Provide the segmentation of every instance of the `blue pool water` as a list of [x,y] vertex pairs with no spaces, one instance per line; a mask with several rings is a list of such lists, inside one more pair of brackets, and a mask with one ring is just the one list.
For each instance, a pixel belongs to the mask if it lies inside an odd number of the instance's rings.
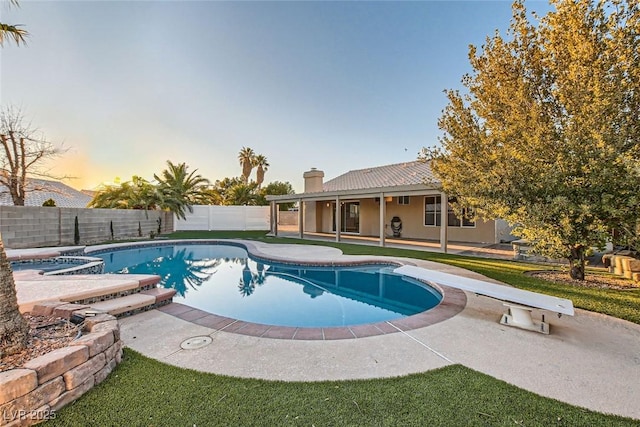
[[427,285],[392,273],[394,266],[376,265],[345,267],[315,267],[270,263],[252,259],[244,248],[226,245],[186,244],[124,249],[95,255],[105,260],[105,272],[161,275],[161,286],[177,289],[175,301],[212,313],[250,322],[272,325],[306,327],[330,327],[354,325],[391,320],[416,314],[434,307],[443,299],[439,292]]

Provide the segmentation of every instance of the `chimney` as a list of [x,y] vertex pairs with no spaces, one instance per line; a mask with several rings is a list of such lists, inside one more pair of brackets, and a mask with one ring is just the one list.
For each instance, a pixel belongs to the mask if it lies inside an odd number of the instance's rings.
[[317,168],[311,168],[311,170],[303,173],[304,181],[304,192],[308,193],[323,192],[323,182],[324,172],[316,169]]

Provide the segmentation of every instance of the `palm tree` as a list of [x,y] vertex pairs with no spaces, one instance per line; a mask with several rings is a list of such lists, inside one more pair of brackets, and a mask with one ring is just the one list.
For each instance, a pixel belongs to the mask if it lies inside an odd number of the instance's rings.
[[185,219],[185,210],[193,212],[192,205],[206,202],[208,198],[206,190],[209,180],[200,175],[196,175],[197,169],[188,174],[188,168],[185,163],[174,164],[169,160],[167,160],[168,169],[163,170],[161,178],[154,174],[154,178],[158,183],[159,191],[162,196],[160,207],[174,213],[178,218]]
[[[5,24],[0,22],[0,46],[3,46],[6,38],[14,39],[15,45],[26,44],[25,38],[30,34],[25,30],[20,28],[19,29],[20,25],[15,25]],[[19,6],[18,1],[16,0],[9,0],[9,3],[15,6]]]
[[96,208],[129,209],[137,209],[152,210],[157,208],[162,202],[163,198],[157,188],[143,178],[134,175],[131,182],[127,181],[117,186],[109,186],[97,192],[91,201],[88,206]]
[[[12,271],[6,255],[4,245],[0,235],[0,358],[20,351],[26,347],[29,335],[29,326],[19,310],[17,299],[15,284]],[[6,37],[13,38],[16,44],[25,43],[25,37],[29,34],[24,30],[20,29],[16,26],[0,23],[0,46],[2,46]],[[17,0],[10,0],[11,4],[18,5]]]
[[238,155],[238,159],[240,164],[242,168],[242,177],[244,182],[247,183],[252,170],[254,166],[255,153],[254,150],[248,147],[243,147]]
[[231,178],[227,177],[221,180],[217,180],[213,186],[213,192],[218,194],[221,205],[231,205],[234,203],[230,199],[230,190],[234,187],[238,185],[245,185],[243,178],[239,177],[235,177]]
[[258,200],[259,196],[256,192],[256,183],[246,184],[242,183],[234,186],[230,188],[227,194],[227,205],[240,205],[253,206],[257,205]]
[[256,181],[258,185],[258,188],[261,188],[261,185],[264,181],[264,175],[270,165],[269,164],[266,157],[262,154],[255,156],[253,164],[256,168]]
[[255,284],[253,275],[249,268],[248,263],[246,257],[244,260],[244,266],[241,277],[239,281],[238,287],[239,291],[243,297],[252,295],[255,290]]
[[2,240],[0,237],[0,358],[22,350],[27,344],[29,328],[28,324],[19,311],[13,274],[8,261]]

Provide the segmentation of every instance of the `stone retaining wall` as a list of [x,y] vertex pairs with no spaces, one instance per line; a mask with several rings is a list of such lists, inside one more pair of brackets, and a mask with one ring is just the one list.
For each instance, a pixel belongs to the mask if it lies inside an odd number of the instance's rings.
[[[56,412],[65,405],[77,399],[93,387],[103,381],[122,359],[122,344],[119,325],[115,317],[107,314],[99,314],[93,317],[86,318],[82,337],[71,342],[68,346],[31,360],[21,368],[0,372],[0,426],[16,426],[31,425],[47,419],[55,418]],[[48,304],[44,306],[36,306],[33,312],[39,314],[51,314],[56,305]]]

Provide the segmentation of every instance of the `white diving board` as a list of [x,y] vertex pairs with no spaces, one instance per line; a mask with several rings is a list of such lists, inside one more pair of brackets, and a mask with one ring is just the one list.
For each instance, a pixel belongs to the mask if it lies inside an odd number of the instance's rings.
[[508,312],[503,314],[500,323],[505,325],[514,326],[547,334],[549,333],[549,326],[544,320],[544,314],[541,323],[534,322],[531,317],[531,307],[557,313],[559,317],[563,314],[574,316],[574,308],[571,300],[556,297],[479,280],[408,265],[405,265],[394,269],[395,273],[423,281],[439,284],[471,292],[515,304],[503,304],[508,307]]

